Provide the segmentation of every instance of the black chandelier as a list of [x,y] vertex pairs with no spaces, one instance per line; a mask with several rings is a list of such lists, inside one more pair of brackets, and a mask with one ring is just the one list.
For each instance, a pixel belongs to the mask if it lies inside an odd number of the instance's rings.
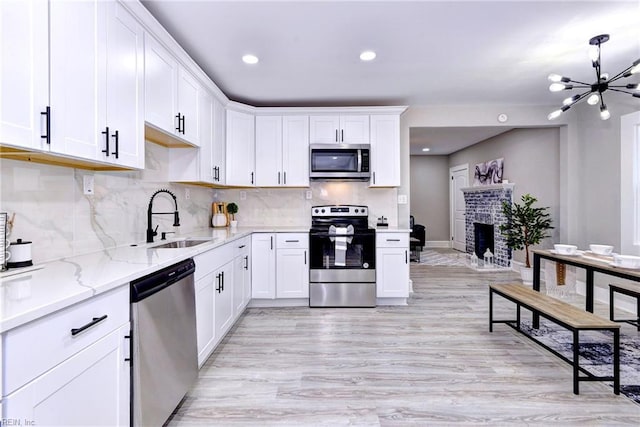
[[[589,105],[600,105],[600,116],[602,120],[606,120],[610,118],[610,113],[608,110],[603,98],[603,93],[608,90],[629,94],[636,98],[640,98],[640,91],[638,83],[622,84],[614,85],[613,83],[620,79],[629,77],[631,75],[640,73],[640,59],[636,60],[632,65],[611,78],[605,73],[601,73],[601,61],[600,54],[601,44],[606,42],[610,39],[608,34],[604,34],[593,37],[589,41],[590,46],[589,55],[596,74],[596,79],[595,83],[590,84],[578,81],[556,74],[549,74],[548,79],[552,82],[548,89],[552,92],[557,92],[565,90],[578,89],[588,89],[582,93],[566,98],[563,102],[563,106],[548,115],[548,119],[551,120],[558,118],[561,114],[586,97]],[[633,89],[636,93],[628,91]]]

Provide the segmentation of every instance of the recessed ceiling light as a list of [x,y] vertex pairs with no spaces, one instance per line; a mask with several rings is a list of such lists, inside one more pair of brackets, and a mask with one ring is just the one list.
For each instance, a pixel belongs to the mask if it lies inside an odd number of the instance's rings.
[[363,51],[360,55],[360,59],[363,61],[370,61],[376,58],[376,53],[373,51],[367,50],[369,51]]
[[430,150],[430,148],[423,148],[422,151],[425,152],[429,152]]
[[243,62],[247,64],[255,64],[259,62],[259,60],[257,56],[251,54],[247,54],[242,57]]

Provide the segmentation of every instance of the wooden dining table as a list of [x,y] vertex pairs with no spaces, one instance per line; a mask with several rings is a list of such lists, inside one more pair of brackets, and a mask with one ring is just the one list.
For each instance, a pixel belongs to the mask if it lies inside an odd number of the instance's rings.
[[[540,291],[540,278],[541,260],[544,259],[573,266],[586,270],[586,295],[585,310],[593,313],[594,305],[594,275],[596,272],[640,283],[640,270],[626,268],[616,267],[612,265],[612,257],[605,257],[581,251],[574,255],[561,255],[552,250],[545,250],[537,249],[533,251],[533,290]],[[533,319],[533,328],[539,328],[539,316],[534,314]]]

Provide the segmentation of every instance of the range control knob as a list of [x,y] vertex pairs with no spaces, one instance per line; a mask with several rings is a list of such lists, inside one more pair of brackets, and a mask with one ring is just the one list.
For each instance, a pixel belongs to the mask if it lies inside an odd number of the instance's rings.
[[319,211],[320,210],[316,209],[313,211],[317,214]]
[[360,211],[356,208],[355,211],[356,214]]
[[323,209],[322,208],[321,213],[325,213],[325,209]]
[[361,213],[364,213],[362,214],[366,213],[366,209],[364,208],[363,208],[361,209]]

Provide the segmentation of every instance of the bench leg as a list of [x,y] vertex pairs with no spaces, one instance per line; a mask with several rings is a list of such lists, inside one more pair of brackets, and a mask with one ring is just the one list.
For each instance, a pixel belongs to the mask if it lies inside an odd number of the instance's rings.
[[610,305],[609,312],[609,318],[611,321],[615,321],[614,316],[614,291],[610,286],[609,288],[609,301]]
[[489,290],[489,332],[493,332],[493,291],[490,287]]
[[577,395],[579,394],[579,331],[574,329],[573,334],[573,393]]
[[517,304],[517,317],[516,321],[517,325],[517,330],[519,331],[522,329],[520,328],[521,322],[521,305],[519,304]]
[[637,330],[640,331],[640,297],[636,297],[636,302],[637,307],[636,309],[637,321],[636,327],[637,325]]
[[620,333],[619,329],[614,329],[613,352],[613,360],[614,390],[614,394],[619,395],[620,393],[620,351],[619,347],[620,341]]

